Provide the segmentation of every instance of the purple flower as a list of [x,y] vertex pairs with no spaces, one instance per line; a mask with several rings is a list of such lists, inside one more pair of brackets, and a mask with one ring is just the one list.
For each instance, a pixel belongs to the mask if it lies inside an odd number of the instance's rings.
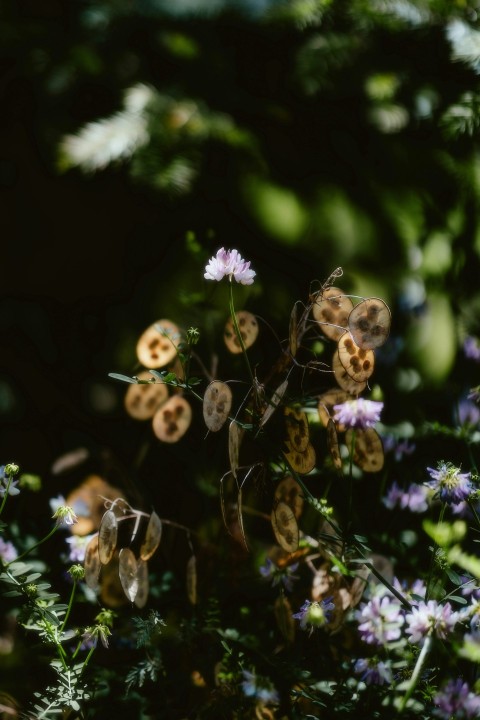
[[362,398],[348,401],[334,406],[334,418],[335,422],[348,428],[355,428],[364,429],[372,426],[380,420],[380,414],[383,408],[383,403],[374,401],[366,400]]
[[293,581],[298,579],[298,576],[294,575],[294,573],[298,567],[298,563],[293,564],[282,569],[278,568],[272,561],[270,558],[267,558],[265,564],[259,568],[259,572],[266,580],[270,580],[274,587],[281,583],[287,591],[291,592],[293,588]]
[[244,669],[242,672],[244,679],[242,683],[242,689],[246,697],[251,697],[257,699],[263,704],[279,704],[279,696],[277,691],[267,679],[257,677],[255,673]]
[[0,537],[0,558],[7,564],[13,561],[17,558],[17,552],[15,548],[11,542],[5,541]]
[[383,440],[384,452],[393,452],[396,462],[400,462],[404,456],[409,456],[415,451],[416,445],[408,440],[409,439],[398,440],[391,434],[387,434],[382,437]]
[[461,399],[458,404],[458,420],[461,426],[465,425],[476,426],[480,421],[480,408],[470,399]]
[[397,640],[400,636],[401,630],[404,620],[398,600],[389,595],[381,597],[375,596],[356,611],[355,616],[359,623],[358,629],[361,638],[365,643],[378,646],[384,646],[389,642]]
[[423,600],[407,614],[405,619],[407,624],[406,633],[410,636],[409,641],[413,644],[423,645],[424,640],[428,635],[433,634],[438,638],[445,639],[454,628],[459,619],[459,613],[452,610],[452,606],[448,602],[440,606],[435,600],[429,600],[426,604]]
[[225,250],[223,247],[217,251],[217,254],[210,259],[205,268],[204,279],[219,281],[228,276],[230,282],[233,276],[237,282],[246,285],[251,285],[256,274],[250,267],[250,261],[245,262],[237,250]]
[[308,600],[303,604],[299,612],[292,615],[292,617],[300,621],[300,627],[304,630],[308,628],[311,634],[315,628],[323,627],[329,622],[331,614],[335,607],[334,603],[332,601],[332,597],[329,597],[324,600],[312,602]]
[[360,679],[368,685],[374,684],[375,685],[391,684],[393,678],[390,666],[382,661],[377,661],[373,658],[361,658],[356,661],[354,667],[354,672],[359,675],[362,675]]
[[393,509],[396,507],[403,509],[408,509],[412,512],[417,513],[425,512],[428,508],[427,498],[428,492],[425,487],[412,483],[404,492],[395,481],[394,481],[387,494],[383,499],[384,505],[389,509]]
[[21,492],[17,487],[19,480],[13,480],[13,474],[9,474],[5,472],[6,466],[0,466],[0,497],[2,497],[6,494],[13,496],[17,495]]
[[93,534],[84,536],[72,535],[69,537],[65,538],[70,547],[69,550],[69,560],[74,563],[80,563],[84,562],[85,556],[85,551],[86,547],[93,536]]
[[445,720],[449,720],[453,717],[457,720],[467,719],[480,717],[480,697],[473,693],[466,682],[463,682],[460,677],[455,680],[450,680],[435,696],[433,700],[435,707],[433,712],[434,716]]
[[469,336],[464,340],[463,347],[464,353],[467,358],[477,361],[480,361],[480,346],[476,337]]
[[427,468],[432,480],[426,483],[426,486],[434,490],[435,494],[439,496],[442,501],[452,504],[458,504],[468,499],[471,494],[475,489],[471,482],[471,473],[460,473],[460,469],[451,464],[442,461],[437,464],[437,469]]

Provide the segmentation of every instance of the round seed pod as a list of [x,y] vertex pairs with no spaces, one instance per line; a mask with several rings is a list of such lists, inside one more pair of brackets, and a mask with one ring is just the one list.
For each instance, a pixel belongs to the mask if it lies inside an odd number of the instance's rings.
[[203,406],[203,416],[208,429],[213,432],[219,431],[227,420],[232,404],[232,392],[230,388],[226,383],[219,381],[214,381],[209,384],[204,393]]
[[94,590],[97,590],[99,586],[99,577],[101,568],[101,564],[98,550],[99,538],[98,533],[96,533],[89,542],[85,550],[84,566],[85,576],[85,581],[88,587]]
[[[142,421],[152,418],[156,411],[168,398],[168,387],[161,381],[157,380],[147,384],[129,384],[125,396],[124,403],[127,413],[134,419]],[[143,371],[137,375],[140,380],[154,380],[148,371]]]
[[303,511],[304,501],[303,492],[300,486],[292,476],[288,475],[280,481],[275,490],[274,498],[277,503],[282,502],[288,505],[292,510],[296,519],[299,519]]
[[286,503],[280,502],[272,509],[271,516],[271,522],[273,531],[278,544],[285,550],[289,552],[294,552],[298,549],[299,539],[299,531],[297,522],[293,511]]
[[312,314],[325,336],[336,341],[344,334],[353,305],[352,301],[339,288],[333,287],[329,287],[323,291],[319,297],[312,305]]
[[368,428],[353,430],[349,428],[344,439],[349,450],[352,446],[354,440],[353,456],[353,460],[356,465],[366,472],[378,472],[383,468],[384,462],[384,454],[383,445],[380,436],[374,428]]
[[104,514],[100,525],[98,537],[98,549],[100,561],[103,565],[108,564],[112,558],[116,548],[118,532],[118,526],[117,519],[114,512],[111,510],[107,510]]
[[130,548],[122,548],[119,553],[119,576],[120,582],[125,593],[130,602],[134,602],[138,591],[137,561],[133,552]]
[[348,393],[355,396],[359,396],[367,386],[367,381],[358,382],[352,377],[348,373],[342,364],[337,349],[333,356],[332,363],[332,367],[335,378],[339,386]]
[[185,398],[178,395],[173,396],[157,410],[152,420],[153,432],[159,440],[169,443],[175,443],[183,436],[190,426],[192,419],[192,412],[191,407]]
[[290,443],[286,441],[287,450],[284,454],[289,464],[294,471],[300,474],[308,474],[315,467],[316,459],[316,455],[315,450],[311,443],[308,444],[304,452],[300,452],[293,448]]
[[162,533],[162,523],[159,517],[155,511],[153,511],[150,516],[146,531],[145,539],[140,550],[140,557],[144,562],[151,558],[160,544]]
[[304,452],[309,444],[309,433],[308,418],[306,413],[291,407],[286,407],[284,410],[284,414],[286,425],[287,437],[291,447],[298,452]]
[[[345,402],[352,398],[350,394],[344,390],[337,388],[332,388],[324,393],[319,397],[318,408],[319,418],[325,428],[327,427],[332,414],[333,408],[336,405]],[[338,432],[343,430],[337,426]]]
[[391,323],[391,314],[389,309],[385,302],[378,298],[368,298],[357,304],[352,310],[348,318],[348,327],[351,335],[358,347],[368,351],[379,347],[384,344],[389,334]]
[[[247,349],[252,346],[257,338],[259,330],[258,322],[253,314],[247,311],[240,311],[235,313],[239,329],[245,348]],[[224,341],[228,350],[234,354],[240,354],[242,351],[242,347],[236,332],[232,318],[229,318],[224,329]]]
[[373,350],[366,350],[359,347],[354,341],[349,333],[345,333],[338,341],[338,352],[340,361],[346,371],[351,378],[358,382],[364,382],[371,376],[374,370],[374,354]]
[[139,558],[137,561],[137,582],[138,586],[136,595],[133,603],[139,608],[143,608],[147,602],[149,591],[148,563]]
[[177,356],[176,348],[180,341],[181,337],[179,329],[174,323],[167,319],[161,319],[147,328],[142,334],[137,342],[136,351],[138,360],[144,367],[154,369],[162,367],[172,361]]

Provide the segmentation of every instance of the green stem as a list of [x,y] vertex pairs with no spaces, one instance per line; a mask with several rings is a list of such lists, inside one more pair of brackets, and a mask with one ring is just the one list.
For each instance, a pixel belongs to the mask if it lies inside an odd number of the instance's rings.
[[81,675],[84,672],[92,656],[96,649],[96,642],[95,644],[90,650],[83,664],[82,670],[81,671]]
[[233,292],[233,284],[230,278],[230,288],[229,307],[232,320],[237,337],[241,346],[242,350],[245,360],[252,384],[252,389],[256,387],[255,383],[255,379],[251,368],[246,349],[238,324],[236,315],[234,307]]
[[418,682],[419,677],[425,661],[432,644],[432,636],[428,635],[426,639],[419,655],[407,689],[398,712],[402,713],[406,706],[408,701],[413,693]]
[[[433,578],[433,573],[436,551],[438,548],[438,544],[434,542],[430,563],[429,571],[426,586],[425,601],[427,602],[430,597],[430,593],[431,585]],[[440,524],[443,520],[446,511],[447,503],[444,503],[441,508],[437,524]]]
[[25,551],[19,556],[15,559],[6,564],[7,568],[12,562],[17,562],[23,558],[35,549],[41,545],[53,536],[60,526],[57,525],[56,524],[48,534],[48,535]]
[[77,585],[77,581],[74,579],[73,583],[73,587],[71,593],[67,610],[63,621],[58,632],[63,633],[66,624],[72,608]]
[[0,507],[0,515],[2,513],[6,503],[9,494],[9,490],[12,482],[13,480],[13,475],[9,475],[3,498],[2,503]]

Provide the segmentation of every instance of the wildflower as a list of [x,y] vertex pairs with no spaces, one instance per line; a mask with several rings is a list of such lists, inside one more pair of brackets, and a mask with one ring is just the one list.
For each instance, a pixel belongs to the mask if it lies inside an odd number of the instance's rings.
[[277,691],[268,680],[256,676],[255,672],[251,672],[244,669],[242,672],[244,679],[242,683],[242,689],[246,697],[251,697],[257,699],[263,704],[277,704],[279,701],[279,696]]
[[64,505],[57,508],[51,518],[56,519],[58,525],[66,524],[67,525],[72,525],[78,521],[77,516],[72,507]]
[[293,615],[292,617],[300,621],[300,627],[305,630],[309,625],[311,634],[315,628],[323,627],[329,622],[331,614],[335,607],[331,596],[324,600],[312,602],[308,600],[303,604],[299,612]]
[[361,638],[365,643],[378,646],[382,646],[399,638],[401,633],[401,627],[404,621],[399,602],[388,595],[381,597],[375,596],[361,607],[356,613],[356,618],[359,623],[358,629]]
[[246,285],[251,285],[256,274],[250,267],[250,261],[245,262],[237,250],[226,250],[222,247],[209,261],[205,268],[205,272],[204,277],[209,280],[214,280],[218,281],[227,276],[231,282],[233,276],[237,282]]
[[467,398],[467,399],[464,398],[459,401],[457,410],[458,414],[458,421],[460,425],[465,426],[463,425],[475,426],[479,424],[480,420],[480,408],[471,399]]
[[372,684],[377,685],[390,684],[393,678],[390,666],[382,661],[377,661],[373,658],[361,658],[356,661],[354,667],[354,672],[359,675],[362,675],[360,679],[368,685]]
[[69,537],[65,538],[70,547],[69,550],[69,561],[76,563],[80,563],[84,562],[85,556],[85,551],[88,544],[93,536],[93,534],[84,536],[72,535]]
[[348,401],[334,406],[334,418],[335,422],[348,428],[355,428],[364,429],[372,426],[380,420],[380,414],[383,408],[383,402],[370,401],[362,398]]
[[412,483],[405,492],[400,488],[395,480],[387,494],[383,499],[383,504],[389,509],[393,509],[397,506],[402,509],[408,509],[412,512],[419,513],[425,512],[428,507],[427,499],[428,491],[426,487]]
[[76,565],[72,565],[67,572],[71,575],[72,579],[77,581],[80,580],[84,579],[85,575],[85,572],[83,566],[79,564],[74,564]]
[[388,434],[383,436],[384,453],[393,452],[394,456],[396,462],[400,462],[404,456],[410,456],[416,450],[416,445],[407,439],[397,440],[394,435]]
[[111,634],[110,629],[104,624],[98,624],[94,626],[87,627],[85,631],[82,636],[83,642],[88,645],[92,643],[96,646],[99,638],[104,647],[108,649],[108,638]]
[[0,537],[0,558],[3,562],[7,564],[15,560],[18,554],[15,548],[11,542],[5,541]]
[[454,628],[459,619],[459,612],[453,612],[452,607],[448,602],[440,606],[435,600],[429,600],[426,604],[423,600],[407,614],[405,618],[408,626],[405,632],[410,636],[409,641],[414,644],[418,644],[423,645],[424,640],[428,635],[433,634],[438,638],[445,639]]
[[460,677],[455,680],[450,680],[435,696],[433,700],[435,707],[433,715],[444,720],[449,720],[452,716],[457,720],[476,718],[480,716],[480,697],[471,691],[467,683],[463,682]]
[[17,468],[18,473],[18,466],[14,466],[11,464],[4,466],[0,466],[0,497],[3,497],[7,494],[13,496],[17,495],[21,492],[17,487],[19,480],[13,480],[13,476],[17,473],[12,471],[12,468]]
[[480,361],[480,345],[476,337],[468,336],[464,341],[463,346],[463,350],[466,357],[476,361]]
[[437,464],[437,469],[427,468],[432,480],[426,483],[427,487],[432,488],[442,501],[452,504],[458,504],[468,499],[471,494],[474,490],[471,480],[471,473],[460,473],[460,469],[451,464],[442,461]]
[[282,569],[278,568],[272,561],[270,558],[267,558],[265,564],[259,568],[260,573],[265,579],[270,580],[274,587],[281,583],[287,591],[291,592],[293,588],[293,581],[298,579],[298,576],[294,575],[294,573],[298,567],[298,563],[293,564]]

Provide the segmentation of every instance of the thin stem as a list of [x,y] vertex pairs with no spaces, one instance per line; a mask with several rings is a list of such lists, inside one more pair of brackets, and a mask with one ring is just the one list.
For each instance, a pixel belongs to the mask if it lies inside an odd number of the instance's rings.
[[13,480],[13,475],[9,475],[8,478],[7,483],[4,494],[1,506],[0,507],[0,515],[2,513],[6,503],[9,494],[9,490],[12,482]]
[[233,285],[230,278],[230,291],[229,304],[230,312],[235,331],[238,339],[241,346],[242,350],[250,377],[253,389],[256,387],[255,380],[250,364],[244,342],[239,328],[237,319],[234,307],[233,292]]
[[60,627],[59,632],[63,633],[66,624],[72,608],[77,585],[77,581],[74,579],[71,593],[68,606],[67,609],[64,619]]
[[[426,586],[425,601],[427,602],[429,600],[431,585],[433,577],[433,573],[435,557],[438,544],[434,542],[434,544],[430,561],[429,571]],[[442,522],[446,511],[447,503],[444,503],[441,508],[437,525]]]
[[428,635],[426,639],[419,655],[407,689],[398,712],[402,713],[406,706],[409,699],[414,691],[419,679],[421,671],[432,644],[432,635]]
[[23,558],[35,549],[41,545],[49,539],[55,534],[59,527],[59,525],[55,525],[49,533],[44,538],[33,545],[16,558],[8,563],[5,564],[7,568],[12,562],[17,562]]

